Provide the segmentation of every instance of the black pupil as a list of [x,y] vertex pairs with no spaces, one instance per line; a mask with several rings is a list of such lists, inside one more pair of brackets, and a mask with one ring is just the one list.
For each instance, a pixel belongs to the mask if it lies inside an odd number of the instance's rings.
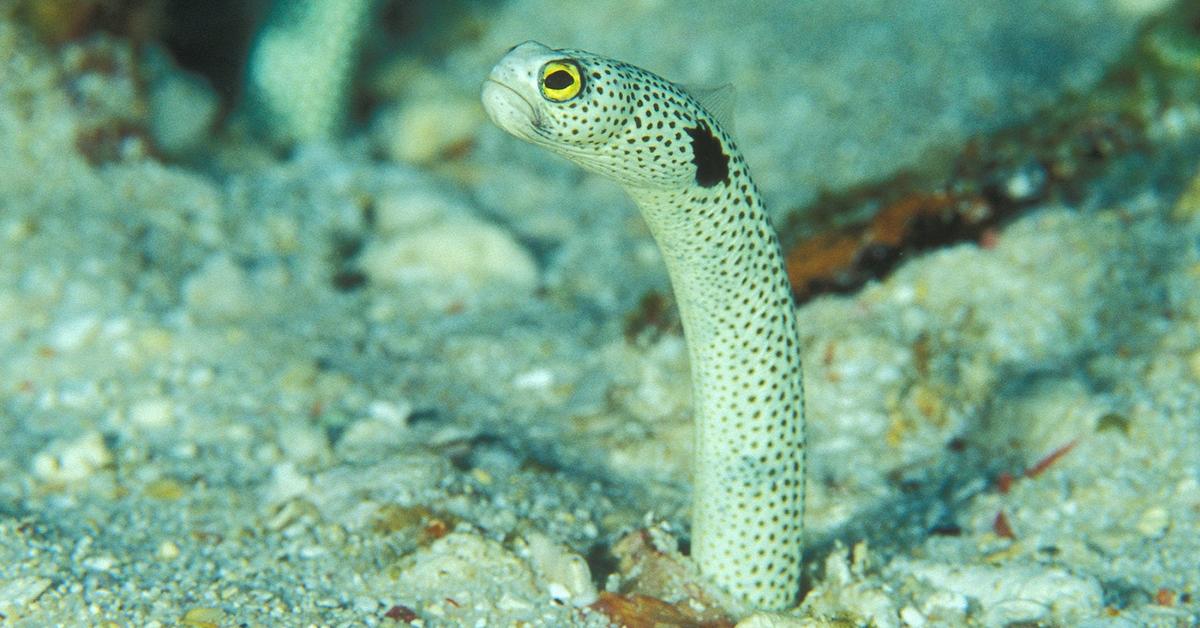
[[545,77],[544,84],[548,89],[560,90],[570,86],[574,81],[572,75],[568,72],[564,70],[556,70]]

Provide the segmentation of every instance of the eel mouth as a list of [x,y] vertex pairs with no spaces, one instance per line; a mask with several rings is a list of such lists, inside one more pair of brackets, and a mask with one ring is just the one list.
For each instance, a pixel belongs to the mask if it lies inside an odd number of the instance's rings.
[[528,138],[533,130],[538,128],[540,121],[537,110],[520,92],[501,81],[490,76],[485,79],[482,89],[481,99],[486,112],[493,122],[503,129],[515,135]]

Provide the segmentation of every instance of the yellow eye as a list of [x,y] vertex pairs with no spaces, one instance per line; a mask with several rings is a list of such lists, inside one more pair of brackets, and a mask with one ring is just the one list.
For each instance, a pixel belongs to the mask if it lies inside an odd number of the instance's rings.
[[559,60],[549,62],[542,68],[540,85],[543,96],[549,100],[556,102],[563,102],[572,99],[581,92],[583,85],[583,80],[580,67],[576,62],[569,60]]

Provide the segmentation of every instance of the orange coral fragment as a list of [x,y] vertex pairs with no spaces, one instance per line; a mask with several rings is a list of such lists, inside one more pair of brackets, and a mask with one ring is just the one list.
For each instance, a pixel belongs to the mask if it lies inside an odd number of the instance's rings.
[[1011,489],[1014,479],[1012,474],[1007,472],[1001,472],[996,480],[997,489],[1002,494],[1007,494]]
[[915,221],[922,216],[939,216],[954,211],[956,201],[947,194],[939,192],[912,194],[886,206],[872,219],[867,231],[867,242],[892,247],[901,247],[910,236]]
[[602,591],[597,601],[590,605],[591,608],[605,614],[616,624],[628,628],[655,628],[659,626],[677,626],[685,628],[731,628],[735,625],[727,619],[709,620],[697,619],[690,609],[674,605],[654,597],[638,594],[623,595]]
[[993,522],[993,532],[998,536],[1002,538],[1014,539],[1015,535],[1003,511],[999,511],[996,516]]
[[1025,476],[1029,478],[1034,478],[1042,473],[1072,449],[1077,444],[1077,440],[1073,440],[1055,450],[1040,460],[1031,467],[1025,471]]
[[860,238],[853,234],[835,232],[818,234],[799,243],[788,251],[785,261],[788,277],[797,293],[807,293],[810,282],[831,277],[845,269],[852,268],[860,248]]
[[983,201],[975,196],[935,191],[908,193],[883,205],[868,222],[831,231],[821,232],[799,241],[788,249],[784,259],[796,298],[802,301],[822,292],[851,290],[873,277],[879,276],[898,263],[904,255],[961,238],[958,232],[973,233],[980,229],[982,223],[992,219],[993,214]]

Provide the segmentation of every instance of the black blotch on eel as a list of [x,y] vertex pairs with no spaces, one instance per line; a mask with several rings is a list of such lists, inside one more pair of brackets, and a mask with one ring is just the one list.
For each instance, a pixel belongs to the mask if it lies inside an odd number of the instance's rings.
[[712,187],[723,181],[727,181],[729,173],[729,157],[724,151],[719,140],[714,135],[711,128],[703,121],[699,121],[696,127],[684,129],[692,139],[693,162],[696,166],[695,180],[703,187]]

